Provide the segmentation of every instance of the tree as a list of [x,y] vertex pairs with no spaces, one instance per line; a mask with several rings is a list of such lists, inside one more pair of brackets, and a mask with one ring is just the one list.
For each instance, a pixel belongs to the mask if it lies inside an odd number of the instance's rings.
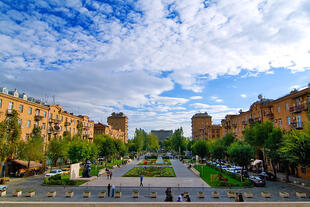
[[91,159],[95,158],[97,155],[97,150],[94,144],[84,140],[79,139],[75,139],[69,144],[68,155],[68,156],[72,163],[75,163]]
[[306,167],[310,165],[310,159],[309,155],[310,149],[310,124],[309,124],[307,125],[306,125],[304,130],[300,131],[301,130],[292,130],[285,134],[284,137],[283,145],[280,149],[280,155],[283,160],[282,164],[284,164],[286,168],[286,180],[288,181],[289,166],[297,166],[299,163],[302,167]]
[[20,137],[21,139],[21,129],[18,123],[18,113],[16,110],[12,110],[12,114],[9,116],[8,116],[6,121],[7,129],[8,136],[7,137],[8,151],[8,158],[10,159],[14,159],[18,150],[19,145],[21,142]]
[[222,143],[225,147],[229,147],[234,141],[235,143],[235,137],[231,134],[227,134],[221,138],[222,142]]
[[268,138],[269,139],[265,140],[265,149],[267,157],[269,157],[271,160],[275,176],[276,177],[277,177],[277,173],[276,166],[279,161],[281,157],[280,158],[279,150],[282,145],[282,133],[281,129],[277,128],[273,128],[272,132],[270,134],[269,132]]
[[123,141],[118,139],[114,139],[114,143],[116,151],[116,152],[119,156],[123,156],[125,155],[127,150],[126,146]]
[[155,151],[159,149],[159,144],[157,136],[153,135],[155,134],[150,133],[145,137],[147,137],[148,143],[148,149],[151,151]]
[[219,139],[215,140],[212,144],[211,142],[210,149],[210,153],[211,153],[213,158],[217,159],[221,159],[220,160],[225,158],[226,152],[227,149],[223,143],[222,139]]
[[68,146],[69,144],[66,139],[61,139],[60,137],[56,137],[56,138],[50,140],[49,144],[48,145],[48,150],[47,155],[49,159],[51,159],[54,166],[57,166],[57,162],[59,158],[66,159],[68,155]]
[[239,165],[242,167],[241,172],[241,181],[243,181],[243,172],[244,166],[246,166],[250,164],[251,160],[254,155],[254,150],[250,145],[241,143],[240,142],[236,142],[232,144],[231,145],[228,149],[228,155],[230,156],[230,160],[234,163]]
[[104,157],[107,159],[105,160],[110,160],[114,157],[117,152],[117,150],[115,144],[115,143],[112,138],[108,135],[100,135],[102,136],[97,137],[99,136],[96,137],[94,143],[98,146],[99,156]]
[[137,150],[137,152],[141,152],[144,148],[145,145],[144,142],[146,134],[144,130],[142,129],[136,129],[135,132],[135,134],[133,142],[135,143]]
[[194,154],[200,156],[198,157],[204,158],[209,154],[209,150],[207,141],[205,140],[199,140],[195,141],[195,142],[192,147],[192,150]]
[[179,153],[180,154],[184,152],[186,148],[185,136],[184,138],[183,134],[183,130],[182,127],[180,128],[175,130],[172,136],[171,135],[171,140],[172,148],[174,151]]
[[1,122],[0,123],[0,162],[4,161],[7,157],[8,153],[8,148],[9,148],[7,140],[8,133],[7,132],[7,125],[5,121]]

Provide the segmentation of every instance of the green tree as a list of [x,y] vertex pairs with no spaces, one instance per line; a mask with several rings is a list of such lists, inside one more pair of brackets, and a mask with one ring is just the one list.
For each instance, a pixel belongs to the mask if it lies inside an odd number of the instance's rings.
[[159,144],[157,136],[153,135],[155,134],[150,133],[147,135],[148,145],[148,149],[151,151],[155,151],[159,149]]
[[9,116],[8,116],[6,121],[8,137],[7,136],[8,150],[8,158],[10,159],[14,159],[18,151],[18,148],[21,142],[21,129],[18,123],[18,113],[16,110],[12,110],[12,114]]
[[7,130],[7,125],[5,121],[1,122],[0,123],[0,162],[4,161],[7,158],[8,154],[8,150],[9,148],[7,140],[8,135]]
[[61,139],[60,137],[56,137],[56,138],[50,140],[49,144],[48,145],[48,150],[47,155],[49,159],[51,159],[52,162],[54,166],[57,166],[57,162],[59,158],[66,159],[68,156],[68,148],[69,142],[65,139]]
[[98,147],[98,153],[100,157],[104,157],[107,159],[105,160],[110,160],[114,157],[117,152],[116,146],[114,140],[108,135],[102,135],[100,136],[96,136],[94,140],[94,142]]
[[144,148],[145,145],[144,142],[146,134],[144,130],[142,129],[136,129],[135,132],[135,134],[133,142],[135,143],[137,150],[137,152],[141,152]]
[[246,166],[250,164],[251,160],[254,156],[254,150],[250,145],[241,143],[240,142],[236,142],[232,144],[231,145],[228,149],[228,155],[230,156],[230,160],[234,163],[239,165],[242,167],[241,172],[241,181],[243,181],[243,172],[244,166]]
[[196,140],[192,146],[192,150],[194,154],[200,156],[198,157],[205,158],[208,154],[209,156],[209,149],[208,144],[206,140],[197,140],[197,142]]
[[222,143],[225,147],[229,147],[233,142],[235,142],[236,139],[235,138],[232,134],[227,134],[221,138],[222,142]]
[[227,149],[225,145],[223,143],[222,139],[216,139],[215,141],[211,143],[210,148],[210,153],[211,153],[213,158],[222,160],[223,159],[225,158]]
[[118,139],[114,139],[114,143],[116,151],[116,155],[117,153],[119,157],[122,156],[124,156],[126,154],[127,150],[126,146],[123,141]]
[[175,130],[172,136],[171,135],[171,140],[172,148],[174,151],[180,153],[178,154],[182,154],[186,149],[186,141],[184,136],[183,135],[183,131],[182,127],[180,128]]
[[279,150],[282,145],[282,133],[281,129],[277,128],[273,128],[272,132],[270,134],[269,132],[268,138],[269,139],[265,140],[265,149],[267,157],[269,157],[271,160],[271,164],[272,164],[275,176],[276,177],[277,175],[276,166],[279,162],[281,157],[280,158]]
[[97,150],[94,144],[84,140],[79,139],[75,139],[69,144],[68,155],[68,156],[72,163],[75,163],[91,159],[95,158],[97,155]]

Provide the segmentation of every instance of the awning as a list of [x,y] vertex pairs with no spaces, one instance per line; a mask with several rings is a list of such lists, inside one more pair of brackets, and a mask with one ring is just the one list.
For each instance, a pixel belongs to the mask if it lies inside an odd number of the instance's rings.
[[[15,163],[23,166],[24,167],[28,168],[28,162],[29,161],[15,160],[11,160],[12,163]],[[38,163],[39,162],[30,161],[30,166],[29,168],[38,168],[42,167],[42,164]]]

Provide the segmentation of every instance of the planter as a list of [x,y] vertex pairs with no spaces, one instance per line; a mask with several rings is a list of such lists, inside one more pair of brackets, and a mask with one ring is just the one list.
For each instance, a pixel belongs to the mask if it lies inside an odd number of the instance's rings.
[[198,192],[197,195],[198,198],[204,198],[205,197],[203,192]]
[[122,193],[120,192],[115,192],[115,193],[114,197],[117,198],[121,198]]
[[268,192],[261,192],[261,196],[264,198],[270,198],[271,196],[272,195]]
[[157,198],[157,192],[151,192],[150,195],[151,198]]
[[105,198],[106,194],[106,192],[104,190],[103,192],[99,192],[98,197],[101,198]]
[[33,191],[31,192],[26,192],[25,196],[27,197],[31,197],[35,196],[35,192]]
[[285,198],[289,198],[289,193],[285,192],[279,192],[280,197]]
[[219,193],[217,192],[212,192],[212,198],[219,198]]
[[70,198],[74,196],[74,192],[70,191],[72,192],[67,192],[65,193],[65,197]]
[[133,191],[132,197],[134,198],[138,198],[139,196],[139,192],[137,191]]
[[14,193],[13,191],[13,196],[16,197],[18,197],[22,195],[22,191],[15,191]]
[[253,198],[253,194],[250,192],[244,192],[244,197],[247,198]]
[[0,191],[0,197],[2,197],[6,196],[6,191],[4,190],[5,191]]
[[227,193],[227,197],[230,198],[235,198],[235,193],[231,191],[230,191],[228,192]]
[[83,192],[83,198],[90,198],[91,196],[91,192]]
[[306,198],[306,193],[300,192],[296,192],[296,196],[299,198]]
[[56,197],[56,191],[52,192],[48,192],[47,195],[49,197]]

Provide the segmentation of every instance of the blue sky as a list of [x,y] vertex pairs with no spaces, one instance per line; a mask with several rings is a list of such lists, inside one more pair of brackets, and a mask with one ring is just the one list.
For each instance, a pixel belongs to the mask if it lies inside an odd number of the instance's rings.
[[0,8],[0,85],[18,90],[52,103],[52,97],[67,110],[81,114],[86,114],[96,121],[106,122],[106,118],[112,111],[123,111],[129,118],[129,133],[132,137],[135,128],[143,128],[149,131],[153,129],[173,129],[182,126],[187,137],[191,135],[191,118],[194,113],[206,111],[211,114],[215,123],[219,123],[226,114],[237,113],[240,109],[247,110],[252,102],[256,101],[258,94],[274,99],[284,95],[294,88],[301,88],[307,85],[310,79],[310,2],[306,0],[291,1],[287,0],[242,0],[238,1],[216,0],[203,0],[184,1],[162,0],[101,1],[81,0],[19,1],[1,0]]

